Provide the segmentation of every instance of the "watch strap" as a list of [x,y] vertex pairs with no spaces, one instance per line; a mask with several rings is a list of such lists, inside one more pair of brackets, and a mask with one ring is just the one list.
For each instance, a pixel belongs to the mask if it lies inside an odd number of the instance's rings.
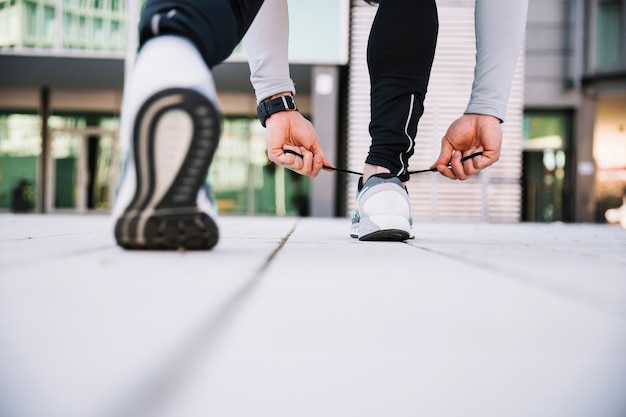
[[266,127],[266,121],[272,114],[283,111],[292,110],[297,110],[297,106],[294,99],[290,94],[285,96],[280,96],[276,98],[266,101],[260,103],[257,108],[257,114],[261,123],[263,127]]

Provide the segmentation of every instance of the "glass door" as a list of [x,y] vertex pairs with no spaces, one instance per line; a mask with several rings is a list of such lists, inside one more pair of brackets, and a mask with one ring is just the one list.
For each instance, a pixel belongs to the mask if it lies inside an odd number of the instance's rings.
[[51,142],[51,149],[48,155],[48,164],[50,171],[46,179],[48,183],[48,192],[46,205],[49,212],[59,212],[66,211],[83,213],[89,211],[110,209],[117,183],[117,131],[96,127],[85,127],[83,128],[52,128],[50,132]]
[[527,112],[524,116],[524,141],[523,164],[523,189],[522,220],[532,222],[572,221],[573,209],[571,198],[571,186],[572,168],[568,154],[569,132],[569,117],[566,113],[552,112]]

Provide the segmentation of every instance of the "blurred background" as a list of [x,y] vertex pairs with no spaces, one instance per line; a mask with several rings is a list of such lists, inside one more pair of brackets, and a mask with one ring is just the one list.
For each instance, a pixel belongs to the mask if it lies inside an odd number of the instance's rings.
[[[606,211],[622,206],[626,183],[626,11],[625,0],[530,0],[526,45],[520,55],[509,103],[501,162],[465,183],[451,182],[433,174],[414,175],[408,186],[416,221],[569,222],[607,222]],[[121,160],[118,135],[120,108],[125,75],[133,61],[136,44],[136,25],[142,1],[131,0],[0,0],[0,210],[19,212],[108,212],[119,180]],[[367,39],[376,8],[360,0],[290,0],[290,62],[300,110],[314,122],[328,157],[338,166],[360,171],[369,146],[369,81],[365,60]],[[244,48],[240,47],[214,72],[225,119],[221,144],[207,177],[222,214],[326,216],[348,216],[354,207],[357,177],[325,172],[313,182],[269,163],[265,153],[264,132],[257,119]],[[410,168],[428,168],[438,155],[440,139],[450,122],[461,114],[469,98],[474,62],[473,0],[439,0],[440,34],[432,78]]]

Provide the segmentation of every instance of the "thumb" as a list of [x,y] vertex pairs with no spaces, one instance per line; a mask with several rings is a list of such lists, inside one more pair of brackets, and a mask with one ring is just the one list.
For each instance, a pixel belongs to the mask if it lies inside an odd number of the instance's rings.
[[334,168],[334,164],[329,161],[325,156],[324,154],[316,154],[314,158],[315,163],[318,163],[322,165],[332,167]]
[[452,158],[453,150],[454,150],[452,146],[445,138],[442,142],[440,154],[438,158],[432,166],[433,167],[440,165],[446,165],[450,162]]

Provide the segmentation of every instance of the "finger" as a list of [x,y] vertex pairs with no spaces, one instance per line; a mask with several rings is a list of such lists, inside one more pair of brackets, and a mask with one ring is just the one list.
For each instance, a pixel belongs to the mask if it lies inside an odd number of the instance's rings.
[[[317,177],[321,171],[324,167],[325,166],[332,166],[332,164],[326,160],[325,156],[322,154],[314,154],[313,157],[313,161],[312,172],[308,175],[313,178]],[[327,162],[328,164],[325,163]]]
[[277,155],[280,150],[274,150],[274,157],[269,159],[275,164],[288,169],[292,171],[300,173],[302,169],[303,165],[303,159],[299,148],[295,147],[296,150],[292,147],[293,148],[287,149],[281,154]]
[[460,161],[460,152],[453,152],[451,156],[445,164],[441,163],[436,166],[437,171],[442,175],[448,178],[453,180],[457,180],[458,178],[456,174],[452,168],[452,160]]
[[475,165],[480,170],[484,169],[490,166],[496,162],[499,158],[499,152],[494,150],[484,150],[482,156],[476,158]]
[[450,168],[453,172],[457,179],[463,181],[470,177],[465,170],[464,164],[469,161],[461,162],[462,157],[460,152],[455,152],[450,162]]
[[[288,164],[283,164],[282,166],[304,175],[307,175],[313,178],[317,176],[323,168],[332,173],[333,169],[325,169],[327,168],[334,168],[334,165],[322,154],[313,154],[312,165],[310,173],[307,174],[308,170],[303,159],[307,152],[306,148],[300,148],[293,146],[289,146],[285,145],[283,150],[286,155],[293,155],[301,160],[301,164],[294,163]],[[282,160],[280,157],[277,159],[284,162],[287,158],[283,157]]]
[[308,175],[313,178],[317,176],[325,166],[334,168],[334,164],[329,161],[325,156],[318,141],[315,141],[310,149],[312,153],[313,157],[311,171]]
[[454,180],[458,179],[454,173],[451,168],[446,165],[437,165],[436,168],[439,173],[444,176],[450,179]]
[[313,171],[313,153],[304,147],[300,147],[300,152],[302,156],[302,164],[300,168],[295,171],[303,175],[310,175]]
[[471,150],[464,152],[464,158],[461,159],[463,171],[466,177],[468,177],[477,174],[480,170],[480,163],[478,158],[481,158],[481,155],[479,155],[482,151],[482,149],[471,149]]
[[[331,168],[335,168],[335,165],[331,162],[322,154],[320,158],[320,159],[322,166],[330,167]],[[316,159],[318,156],[319,155],[316,155]],[[316,162],[317,164],[317,161]]]
[[299,147],[286,145],[281,149],[272,149],[269,153],[269,159],[273,162],[281,166],[286,167],[293,170],[297,170],[301,168],[302,164],[302,159]]

